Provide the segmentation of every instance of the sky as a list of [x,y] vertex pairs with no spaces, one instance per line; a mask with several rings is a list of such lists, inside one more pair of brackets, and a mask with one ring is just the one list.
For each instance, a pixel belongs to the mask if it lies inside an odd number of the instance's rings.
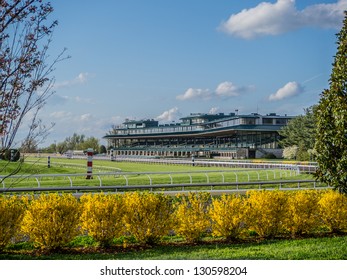
[[52,0],[55,11],[51,16],[60,22],[54,32],[50,53],[53,58],[65,48],[70,58],[59,63],[54,72],[55,81],[54,94],[39,114],[45,123],[56,123],[42,147],[61,141],[75,133],[98,137],[102,145],[107,143],[100,139],[111,130],[112,125],[122,124],[126,118],[138,120],[145,119],[155,119],[163,123],[173,122],[192,113],[231,113],[238,109],[239,114],[257,113],[261,114],[276,113],[282,115],[299,115],[304,113],[304,109],[318,103],[322,90],[329,87],[329,79],[336,50],[336,33],[342,28],[343,10],[347,10],[347,0],[307,0],[303,1],[285,0],[270,1],[242,0],[145,0]]

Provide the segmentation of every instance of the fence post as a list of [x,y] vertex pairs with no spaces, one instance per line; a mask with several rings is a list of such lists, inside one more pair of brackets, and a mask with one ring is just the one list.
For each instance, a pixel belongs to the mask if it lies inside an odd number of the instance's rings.
[[112,150],[111,148],[110,155],[111,153],[110,159],[111,157],[111,161],[115,161],[114,152],[113,148]]
[[92,175],[93,156],[93,150],[92,148],[88,148],[87,151],[87,174],[86,179],[91,179],[93,178]]

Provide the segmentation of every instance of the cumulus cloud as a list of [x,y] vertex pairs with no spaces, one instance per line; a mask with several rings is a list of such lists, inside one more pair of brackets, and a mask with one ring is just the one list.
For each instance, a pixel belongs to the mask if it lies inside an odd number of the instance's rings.
[[255,7],[249,9],[245,9],[236,14],[232,14],[226,22],[223,22],[219,28],[223,31],[231,35],[247,39],[269,35],[276,35],[307,26],[322,28],[340,28],[344,16],[343,11],[347,9],[347,0],[340,0],[335,3],[327,4],[317,4],[309,6],[302,10],[298,10],[295,5],[295,0],[277,0],[275,3],[263,2]]
[[213,98],[226,98],[240,96],[240,95],[249,91],[254,88],[252,87],[254,86],[238,86],[229,81],[226,81],[219,84],[214,91],[212,91],[208,89],[198,89],[190,88],[183,94],[176,97],[179,100],[193,100],[200,99],[207,100]]
[[221,83],[216,87],[215,94],[220,97],[235,97],[247,92],[253,88],[253,86],[237,86],[231,82],[226,81]]
[[223,82],[218,85],[215,91],[216,95],[221,96],[238,96],[239,94],[239,88],[236,86],[231,82],[225,81],[227,82]]
[[164,112],[156,118],[156,120],[161,121],[173,121],[178,119],[181,115],[178,108],[176,107],[174,107]]
[[178,100],[182,100],[199,99],[210,99],[211,97],[211,93],[209,89],[199,89],[189,88],[185,93],[176,97]]
[[275,93],[270,95],[269,97],[269,101],[276,101],[281,100],[295,96],[301,94],[304,90],[304,88],[298,83],[294,81],[293,82],[289,82],[281,88]]

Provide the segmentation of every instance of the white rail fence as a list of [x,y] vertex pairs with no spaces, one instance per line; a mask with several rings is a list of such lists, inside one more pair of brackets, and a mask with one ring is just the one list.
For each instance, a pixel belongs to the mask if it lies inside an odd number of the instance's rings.
[[93,186],[49,187],[18,188],[8,189],[0,189],[0,193],[25,193],[58,192],[72,192],[80,195],[87,192],[118,192],[122,193],[128,191],[132,191],[136,190],[140,191],[147,190],[154,192],[158,191],[162,193],[171,194],[199,191],[209,192],[212,194],[233,193],[244,193],[251,190],[274,190],[278,189],[287,191],[307,189],[326,189],[331,187],[317,183],[315,180],[282,180],[280,181],[270,181],[248,182],[211,183],[176,184],[139,185],[117,186]]
[[265,181],[276,180],[299,175],[298,170],[292,169],[258,169],[256,170],[217,170],[177,172],[105,172],[93,173],[93,179],[89,180],[86,179],[87,173],[53,174],[14,175],[10,176],[0,176],[0,181],[2,185],[2,189],[11,188],[14,192],[17,186],[34,187],[40,188],[43,185],[48,185],[53,187],[65,185],[71,187],[79,185],[101,186],[114,185],[123,185],[125,186],[134,185],[134,181],[138,182],[137,184],[152,186],[156,184],[174,184],[178,182],[183,184],[204,183],[219,183],[248,182],[264,180]]

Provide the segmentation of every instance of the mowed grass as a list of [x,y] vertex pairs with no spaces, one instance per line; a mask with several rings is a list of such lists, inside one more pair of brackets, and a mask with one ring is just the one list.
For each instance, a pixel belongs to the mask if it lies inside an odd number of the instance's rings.
[[277,240],[255,241],[248,243],[232,243],[226,244],[218,242],[210,242],[202,244],[196,244],[172,243],[150,247],[140,247],[136,246],[127,248],[117,247],[104,250],[89,248],[78,247],[58,253],[42,254],[36,252],[29,249],[9,249],[0,254],[0,259],[15,260],[25,259],[30,260],[48,259],[53,260],[343,260],[347,259],[347,236],[334,236],[330,237],[310,238],[290,240]]
[[[167,184],[206,183],[238,182],[259,181],[290,179],[313,179],[310,175],[304,174],[297,176],[294,171],[286,170],[252,170],[238,169],[223,167],[205,167],[188,165],[156,164],[115,161],[93,160],[93,179],[86,180],[85,175],[87,167],[86,159],[51,158],[51,167],[47,168],[47,157],[41,158],[26,158],[18,174],[46,174],[47,176],[39,179],[39,183],[41,187],[58,186],[70,186],[71,182],[73,186],[97,186],[101,185],[106,186],[143,185]],[[38,181],[34,178],[23,177],[15,179],[8,179],[2,184],[6,187],[34,187],[38,186]],[[0,161],[0,175],[6,175],[12,172],[18,165],[18,163],[12,163],[8,164]],[[101,175],[106,172],[127,172],[127,174],[111,175]],[[70,176],[54,177],[47,174],[71,174]],[[170,172],[170,174],[142,174],[145,173],[158,173],[160,172]]]

